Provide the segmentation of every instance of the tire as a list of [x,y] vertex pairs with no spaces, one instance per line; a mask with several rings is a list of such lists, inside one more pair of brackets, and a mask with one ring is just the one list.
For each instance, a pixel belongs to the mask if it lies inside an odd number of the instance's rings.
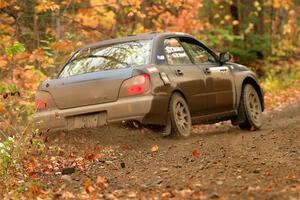
[[163,137],[167,137],[171,135],[172,128],[171,127],[171,121],[169,116],[166,124],[167,125],[150,125],[149,128],[155,132],[161,133],[159,134]]
[[262,106],[261,101],[257,92],[253,86],[249,84],[245,84],[243,88],[243,93],[242,93],[240,106],[244,106],[243,107],[238,109],[244,113],[238,113],[243,115],[245,120],[241,123],[239,125],[240,128],[244,130],[257,130],[261,128],[262,124]]
[[169,114],[171,125],[171,133],[173,136],[180,137],[186,137],[190,136],[191,130],[191,118],[189,109],[187,104],[184,98],[180,94],[176,93],[171,97],[171,99],[169,105]]

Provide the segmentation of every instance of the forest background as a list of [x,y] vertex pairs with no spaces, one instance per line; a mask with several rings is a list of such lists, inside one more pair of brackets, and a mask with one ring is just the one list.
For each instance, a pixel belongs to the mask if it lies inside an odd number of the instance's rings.
[[300,61],[300,0],[143,0],[0,0],[0,136],[0,179],[4,184],[3,188],[12,188],[13,183],[6,181],[21,171],[28,174],[28,168],[22,168],[21,159],[35,152],[43,151],[44,141],[38,137],[39,131],[31,128],[30,122],[35,111],[34,94],[39,83],[44,80],[55,76],[64,63],[74,51],[87,44],[102,40],[127,36],[151,31],[164,32],[168,31],[185,32],[193,35],[218,52],[228,51],[232,53],[235,61],[249,66],[257,73],[266,92],[266,103],[267,109],[276,109],[299,93]]

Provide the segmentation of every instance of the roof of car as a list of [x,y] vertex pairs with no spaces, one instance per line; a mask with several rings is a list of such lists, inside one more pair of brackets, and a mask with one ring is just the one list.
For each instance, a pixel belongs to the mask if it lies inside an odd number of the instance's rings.
[[157,37],[171,37],[186,36],[190,36],[189,34],[178,32],[168,32],[164,33],[160,32],[146,32],[148,33],[143,33],[141,34],[124,37],[120,38],[105,40],[101,41],[88,45],[85,46],[81,49],[94,48],[101,46],[104,46],[112,44],[127,42],[139,40],[152,39],[156,38]]

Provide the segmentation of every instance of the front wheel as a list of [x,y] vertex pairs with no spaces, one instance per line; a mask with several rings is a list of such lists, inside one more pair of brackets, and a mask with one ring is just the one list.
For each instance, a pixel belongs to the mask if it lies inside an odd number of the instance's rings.
[[172,135],[178,136],[181,137],[187,137],[190,135],[191,129],[191,118],[189,109],[187,104],[184,98],[180,94],[176,93],[171,97],[169,108],[169,114],[171,125],[171,131]]
[[253,86],[249,84],[246,84],[243,88],[243,90],[240,107],[241,105],[245,109],[242,109],[244,113],[243,113],[245,117],[245,121],[239,125],[240,128],[246,130],[256,130],[261,128],[262,124],[262,104],[257,92]]

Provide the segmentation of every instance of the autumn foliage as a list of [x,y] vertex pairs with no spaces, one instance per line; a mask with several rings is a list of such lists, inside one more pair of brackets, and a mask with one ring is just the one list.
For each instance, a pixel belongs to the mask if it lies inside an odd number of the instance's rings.
[[[153,31],[161,32],[170,31],[190,33],[218,51],[229,51],[234,55],[234,59],[244,64],[249,64],[259,75],[267,92],[266,103],[268,107],[278,107],[291,101],[291,95],[295,99],[294,93],[299,96],[299,83],[295,80],[299,79],[300,27],[299,13],[300,9],[300,0],[258,0],[254,1],[244,0],[156,0],[149,1],[133,0],[0,0],[0,173],[0,184],[7,185],[0,188],[8,192],[7,186],[23,185],[14,181],[19,178],[28,181],[32,181],[28,176],[37,176],[37,170],[47,173],[59,167],[61,168],[71,164],[83,170],[91,163],[98,160],[102,155],[88,154],[76,159],[71,154],[67,160],[60,156],[60,150],[53,147],[49,149],[45,148],[46,136],[31,127],[30,122],[35,111],[34,98],[34,92],[40,82],[46,79],[54,77],[73,52],[86,44],[102,40]],[[101,191],[108,187],[107,179],[99,176],[95,180],[85,179],[84,184],[86,193],[92,197],[96,190]],[[27,185],[27,198],[41,195],[47,196],[34,181]],[[40,159],[36,157],[46,151],[50,151],[53,156]],[[154,143],[150,150],[153,155],[159,153],[159,147]],[[196,158],[201,157],[202,152],[196,149],[190,154]],[[63,198],[76,198],[72,193],[64,192]],[[126,143],[122,148],[130,149]],[[167,199],[171,193],[164,193]],[[275,91],[279,88],[280,92]]]

